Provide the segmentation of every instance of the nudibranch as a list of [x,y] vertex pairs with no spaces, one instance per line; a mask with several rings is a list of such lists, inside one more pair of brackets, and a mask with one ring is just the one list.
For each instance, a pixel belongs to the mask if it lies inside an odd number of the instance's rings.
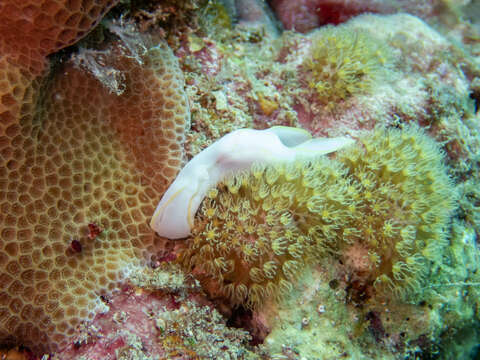
[[181,239],[189,236],[193,227],[194,217],[202,201],[210,189],[214,187],[228,175],[248,169],[255,163],[271,164],[278,162],[292,162],[299,158],[305,158],[318,156],[336,151],[354,142],[351,138],[342,137],[334,138],[312,138],[311,134],[305,130],[297,128],[281,126],[277,126],[265,130],[241,129],[232,132],[221,138],[192,158],[180,172],[177,177],[164,194],[153,215],[150,226],[158,235],[171,239]]

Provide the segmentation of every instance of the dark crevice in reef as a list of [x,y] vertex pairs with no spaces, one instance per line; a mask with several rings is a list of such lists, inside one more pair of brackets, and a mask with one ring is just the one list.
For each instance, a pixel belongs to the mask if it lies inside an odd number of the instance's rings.
[[250,346],[255,346],[263,343],[268,333],[265,329],[259,327],[259,324],[254,321],[253,315],[252,311],[241,306],[233,309],[230,315],[227,320],[227,326],[236,328],[240,328],[249,332],[252,337],[250,341]]

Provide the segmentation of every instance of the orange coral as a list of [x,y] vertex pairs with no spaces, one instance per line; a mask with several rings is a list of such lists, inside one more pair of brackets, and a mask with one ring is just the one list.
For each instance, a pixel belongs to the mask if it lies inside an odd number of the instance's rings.
[[[183,153],[182,145],[189,112],[183,90],[183,79],[174,56],[166,46],[153,46],[147,38],[134,40],[139,45],[138,53],[121,40],[100,51],[84,51],[65,64],[47,80],[41,77],[43,56],[72,43],[98,21],[113,2],[68,1],[63,4],[65,11],[77,9],[62,22],[54,22],[66,12],[57,9],[64,2],[44,1],[19,10],[15,4],[3,4],[0,13],[12,16],[10,22],[0,28],[1,45],[0,72],[0,209],[0,342],[7,344],[21,343],[37,351],[49,351],[64,345],[82,320],[92,319],[96,311],[105,307],[98,296],[113,289],[129,270],[151,254],[159,240],[146,224],[155,204],[180,167]],[[25,30],[21,37],[30,45],[30,54],[19,41],[17,50],[4,44],[11,44],[9,25],[21,24],[26,14],[32,14],[33,24],[53,22],[50,28],[38,32]],[[89,223],[100,227],[95,236],[90,236]],[[71,30],[70,36],[62,35],[66,27]],[[114,31],[121,37],[121,28]]]
[[103,16],[119,0],[26,0],[22,1],[7,0],[0,2],[0,54],[18,66],[32,74],[39,75],[44,69],[46,56],[74,43],[87,34],[100,20]]
[[[33,113],[33,105],[36,101],[35,97],[37,84],[31,84],[35,79],[44,73],[47,65],[46,56],[74,43],[87,34],[88,32],[118,0],[27,0],[23,1],[5,0],[0,3],[0,151],[5,152],[5,147],[7,140],[2,135],[12,138],[18,135],[20,130],[18,123],[21,119],[29,122]],[[17,147],[17,153],[22,151]]]

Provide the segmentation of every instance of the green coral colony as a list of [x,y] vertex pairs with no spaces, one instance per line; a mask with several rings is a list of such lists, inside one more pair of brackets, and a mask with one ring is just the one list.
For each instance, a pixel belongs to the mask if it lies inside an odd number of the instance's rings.
[[308,81],[308,87],[315,90],[318,99],[329,111],[341,101],[344,101],[353,95],[368,92],[377,79],[388,67],[391,62],[391,50],[385,43],[372,37],[368,32],[358,29],[354,30],[344,25],[339,27],[329,26],[325,27],[318,31],[312,40],[312,48],[311,53],[305,60],[302,65],[305,76]]
[[[377,294],[395,294],[403,297],[411,295],[420,289],[430,263],[440,260],[447,242],[446,231],[455,203],[455,191],[442,161],[443,155],[435,143],[418,126],[408,125],[401,129],[388,129],[380,127],[360,138],[355,145],[339,152],[334,160],[324,157],[268,166],[254,164],[249,171],[228,178],[209,192],[197,215],[193,233],[179,259],[188,270],[194,269],[203,283],[220,290],[220,295],[227,298],[234,304],[244,304],[252,308],[260,307],[268,297],[278,298],[290,290],[299,271],[307,265],[316,263],[322,257],[333,256],[350,265],[351,275],[366,285],[372,285]],[[359,255],[361,265],[346,257],[353,252]]]

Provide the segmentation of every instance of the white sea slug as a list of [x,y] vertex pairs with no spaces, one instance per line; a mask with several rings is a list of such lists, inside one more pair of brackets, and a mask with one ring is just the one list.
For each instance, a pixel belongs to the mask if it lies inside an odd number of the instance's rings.
[[224,179],[226,175],[248,169],[255,162],[269,164],[277,162],[291,162],[298,158],[313,157],[332,152],[353,143],[352,139],[343,137],[335,138],[319,138],[313,139],[310,133],[298,128],[278,126],[263,130],[241,129],[228,134],[218,140],[191,159],[180,172],[177,177],[164,194],[153,215],[150,225],[155,232],[164,237],[172,239],[178,239],[188,237],[192,229],[195,215],[199,206],[209,190]]

